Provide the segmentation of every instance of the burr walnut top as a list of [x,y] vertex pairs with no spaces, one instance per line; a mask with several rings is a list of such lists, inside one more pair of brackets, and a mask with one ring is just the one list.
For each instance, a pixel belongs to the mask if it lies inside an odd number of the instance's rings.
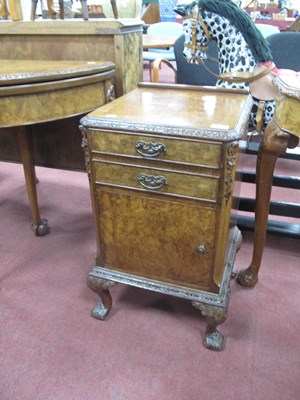
[[240,139],[247,125],[252,103],[247,91],[227,90],[215,88],[201,87],[182,85],[166,85],[144,84],[138,88],[93,112],[81,120],[82,124],[86,126],[137,132],[148,132],[178,136],[186,136],[204,138],[220,141]]

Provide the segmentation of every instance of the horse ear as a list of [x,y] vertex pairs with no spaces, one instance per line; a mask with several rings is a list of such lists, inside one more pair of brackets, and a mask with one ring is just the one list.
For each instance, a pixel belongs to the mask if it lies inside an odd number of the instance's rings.
[[195,1],[191,2],[193,3],[184,3],[179,4],[173,8],[174,12],[180,15],[181,16],[186,16],[190,14],[191,14],[191,10],[193,7],[195,3]]
[[186,9],[185,5],[178,4],[178,5],[174,7],[173,11],[181,16],[183,16],[187,15],[186,13]]

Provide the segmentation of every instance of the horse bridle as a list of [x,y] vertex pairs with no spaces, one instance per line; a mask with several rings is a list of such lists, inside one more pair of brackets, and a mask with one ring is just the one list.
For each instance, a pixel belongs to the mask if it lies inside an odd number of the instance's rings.
[[186,42],[184,43],[184,47],[189,48],[191,49],[192,53],[192,59],[203,64],[203,60],[196,56],[196,50],[199,50],[203,52],[207,52],[208,46],[203,46],[197,45],[197,21],[199,22],[205,33],[208,40],[211,41],[212,37],[204,21],[200,16],[199,11],[199,7],[197,3],[193,8],[192,13],[183,17],[183,20],[188,19],[192,20],[191,21],[191,27],[192,33],[191,44]]

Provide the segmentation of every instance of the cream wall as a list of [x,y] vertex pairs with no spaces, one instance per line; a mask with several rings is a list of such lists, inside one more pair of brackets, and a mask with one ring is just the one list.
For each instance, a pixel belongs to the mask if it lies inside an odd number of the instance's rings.
[[23,15],[23,19],[25,20],[29,20],[30,18],[31,2],[30,0],[21,0],[21,3]]

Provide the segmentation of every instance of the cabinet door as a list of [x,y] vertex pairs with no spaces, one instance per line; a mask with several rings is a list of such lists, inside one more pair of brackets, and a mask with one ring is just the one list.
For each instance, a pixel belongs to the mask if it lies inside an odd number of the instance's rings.
[[100,266],[138,276],[187,287],[198,289],[208,289],[210,281],[213,255],[214,235],[216,223],[216,210],[200,207],[195,203],[162,199],[158,196],[150,196],[134,194],[126,190],[117,192],[101,190],[97,194],[97,207],[100,239],[100,253],[97,261]]

